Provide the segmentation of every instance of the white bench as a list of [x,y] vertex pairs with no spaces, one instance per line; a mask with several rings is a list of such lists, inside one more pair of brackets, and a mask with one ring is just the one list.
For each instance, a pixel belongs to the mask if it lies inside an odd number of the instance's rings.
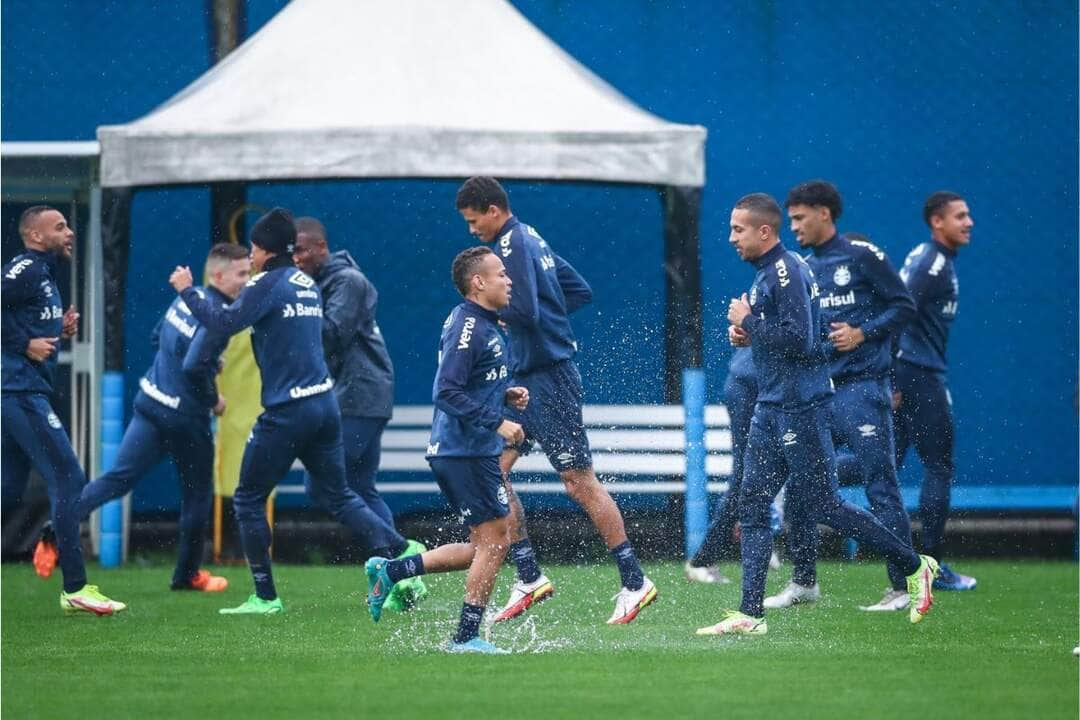
[[[679,405],[586,405],[582,412],[592,451],[595,471],[613,493],[681,493],[686,490],[683,479],[665,479],[685,476],[684,408]],[[382,453],[377,485],[382,493],[438,493],[434,480],[416,481],[391,479],[395,473],[431,473],[425,457],[433,412],[431,405],[395,406],[394,415],[382,437]],[[710,492],[725,492],[729,486],[726,480],[732,470],[730,418],[724,405],[708,405],[705,412],[708,488]],[[538,448],[515,464],[515,473],[545,475],[541,482],[524,482],[514,486],[519,493],[564,493],[564,487],[542,451]],[[282,484],[277,490],[282,493],[303,493],[302,484]],[[292,469],[303,470],[298,461]]]

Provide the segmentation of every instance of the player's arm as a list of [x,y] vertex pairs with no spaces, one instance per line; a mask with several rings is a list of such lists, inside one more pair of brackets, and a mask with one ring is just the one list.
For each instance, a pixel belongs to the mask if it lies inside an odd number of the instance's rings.
[[572,265],[556,253],[555,257],[557,280],[563,292],[567,314],[572,313],[591,302],[593,298],[591,287]]
[[474,332],[470,341],[466,342],[461,339],[461,324],[457,323],[452,333],[446,333],[435,383],[435,406],[449,415],[476,426],[489,430],[496,431],[503,421],[501,415],[493,409],[482,404],[470,397],[466,391],[468,380],[479,354],[478,347],[482,348],[483,344]]
[[[19,272],[15,272],[17,264],[8,269],[0,279],[0,302],[5,312],[11,312],[21,304],[33,298],[41,284],[41,264],[35,260],[30,260],[30,264],[23,266]],[[33,338],[26,327],[15,323],[5,323],[3,334],[0,341],[5,349],[17,355],[27,354],[31,359],[40,362],[42,353],[47,351],[47,347],[31,348],[31,341],[36,339],[41,344],[46,338]],[[56,343],[52,341],[55,350]]]
[[370,284],[363,281],[358,273],[340,273],[335,278],[332,285],[328,287],[323,299],[324,306],[323,311],[322,335],[325,354],[329,356],[340,352],[347,344],[355,339],[366,315],[369,314],[368,303],[368,290],[374,291]]
[[887,309],[863,323],[860,328],[866,340],[875,340],[899,333],[916,314],[915,302],[898,274],[887,257],[883,253],[879,256],[868,250],[856,258],[860,268],[868,278],[875,293],[887,302]]
[[776,278],[772,279],[770,292],[777,311],[776,320],[766,320],[751,314],[746,315],[740,325],[749,335],[752,343],[767,348],[771,353],[786,357],[806,357],[814,354],[819,342],[819,328],[813,327],[810,294],[801,281],[797,272],[793,267],[786,288]]
[[187,287],[179,293],[193,314],[209,331],[228,337],[252,325],[273,309],[273,282],[260,282],[254,278],[245,288],[233,303],[225,305],[200,296],[193,287]]
[[214,379],[218,370],[218,361],[228,342],[228,337],[208,331],[205,326],[199,326],[188,348],[182,363],[182,370],[199,402],[210,409],[218,403],[218,393]]
[[916,308],[923,307],[934,299],[940,292],[944,278],[943,274],[933,275],[929,272],[938,251],[925,251],[917,257],[905,263],[905,267],[901,271],[900,276]]
[[502,261],[513,284],[510,305],[499,313],[501,319],[509,325],[535,327],[539,321],[539,308],[536,273],[534,264],[528,254],[525,244],[516,233],[512,232],[505,246],[500,238],[494,249]]

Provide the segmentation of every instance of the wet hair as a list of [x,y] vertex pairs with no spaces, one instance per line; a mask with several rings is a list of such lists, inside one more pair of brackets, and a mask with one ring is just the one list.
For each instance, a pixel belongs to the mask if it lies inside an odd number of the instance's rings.
[[313,217],[300,217],[295,220],[294,224],[298,235],[302,233],[321,238],[324,242],[328,241],[326,230],[322,222]]
[[223,269],[231,262],[249,257],[250,251],[246,246],[235,243],[218,243],[211,248],[208,254],[205,266],[205,271],[208,276],[212,276],[216,270]]
[[764,193],[753,193],[744,196],[737,201],[735,208],[749,211],[755,222],[761,225],[767,225],[773,229],[774,233],[778,236],[782,215],[779,205],[773,197]]
[[930,195],[927,199],[924,205],[923,214],[924,220],[927,226],[931,226],[931,218],[935,216],[941,216],[949,203],[956,201],[961,201],[965,198],[954,192],[948,191],[937,191]]
[[797,205],[804,205],[812,207],[825,207],[830,211],[831,219],[835,223],[840,217],[843,210],[842,200],[839,192],[833,184],[823,180],[813,180],[800,184],[791,189],[785,201],[785,208],[790,208]]
[[493,205],[505,212],[509,212],[509,203],[507,194],[497,180],[488,176],[474,176],[465,181],[459,189],[456,195],[455,203],[458,210],[470,209],[479,212],[485,212]]
[[452,278],[455,286],[464,298],[471,290],[471,279],[478,271],[486,256],[494,253],[488,246],[474,246],[464,250],[455,257],[452,264]]
[[24,236],[29,231],[30,227],[38,218],[41,214],[51,211],[58,211],[53,207],[45,205],[36,205],[30,207],[23,211],[19,218],[18,229],[20,235]]

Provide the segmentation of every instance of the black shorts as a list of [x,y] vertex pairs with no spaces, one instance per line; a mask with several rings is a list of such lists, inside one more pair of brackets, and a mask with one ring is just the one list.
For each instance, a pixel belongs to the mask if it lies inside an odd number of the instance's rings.
[[462,524],[473,526],[507,516],[509,512],[508,500],[497,457],[468,458],[464,457],[436,457],[427,459],[440,488],[452,507],[459,513],[459,519]]

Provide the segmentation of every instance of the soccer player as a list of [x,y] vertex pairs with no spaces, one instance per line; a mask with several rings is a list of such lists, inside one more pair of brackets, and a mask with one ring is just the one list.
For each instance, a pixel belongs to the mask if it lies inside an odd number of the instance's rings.
[[[271,534],[266,515],[266,499],[299,457],[311,477],[309,492],[315,502],[328,510],[367,547],[374,547],[372,531],[379,519],[360,497],[346,486],[340,410],[332,391],[334,383],[327,370],[322,347],[322,300],[315,281],[292,264],[296,233],[292,215],[284,209],[275,208],[257,220],[251,231],[253,276],[235,302],[223,307],[201,297],[193,287],[190,269],[177,266],[169,280],[193,314],[210,332],[231,335],[251,325],[253,352],[261,373],[263,413],[258,418],[245,448],[234,503],[244,552],[254,580],[255,592],[241,606],[219,610],[223,614],[276,614],[285,609],[275,589],[269,553]],[[400,538],[395,555],[405,549],[406,542]]]
[[[150,340],[157,350],[152,366],[140,380],[131,421],[127,427],[111,469],[83,489],[78,510],[81,518],[108,501],[129,493],[143,476],[168,454],[178,468],[181,490],[179,553],[171,584],[172,590],[224,591],[228,585],[227,579],[199,569],[212,500],[214,448],[209,414],[222,415],[226,400],[218,394],[215,383],[220,355],[228,341],[228,336],[210,332],[194,318],[184,301],[176,297],[156,327]],[[210,286],[193,291],[221,307],[234,301],[250,278],[251,261],[246,246],[221,242],[211,248],[205,266]]]
[[446,648],[449,652],[499,654],[507,652],[480,638],[479,629],[499,569],[509,546],[508,500],[498,460],[505,442],[518,443],[525,437],[521,426],[507,417],[508,404],[524,411],[528,402],[528,391],[522,387],[511,387],[508,369],[509,350],[499,329],[497,312],[510,304],[512,283],[501,260],[486,245],[463,250],[452,262],[452,278],[464,301],[453,309],[443,325],[439,347],[439,363],[433,390],[435,409],[427,457],[442,492],[470,530],[470,542],[446,545],[402,559],[371,558],[366,565],[369,582],[368,606],[373,619],[378,622],[384,602],[398,582],[423,574],[468,569],[465,597],[457,632]]
[[[835,390],[828,412],[834,440],[850,450],[860,470],[871,512],[895,535],[911,545],[910,521],[903,503],[896,476],[889,376],[893,342],[915,313],[914,303],[885,253],[862,236],[839,235],[835,227],[843,208],[841,195],[831,183],[815,179],[792,188],[785,201],[791,228],[800,246],[813,251],[806,259],[821,292],[818,299],[823,339],[821,346]],[[793,579],[780,593],[765,599],[765,608],[784,608],[819,600],[820,592],[816,577],[817,529],[804,504],[794,503],[789,510],[790,533],[788,546],[793,560]],[[890,587],[880,601],[863,609],[873,611],[903,610],[909,606],[905,574],[892,562],[887,567]]]
[[658,595],[654,583],[645,576],[629,542],[619,508],[596,477],[582,417],[582,388],[580,375],[573,359],[577,348],[568,315],[592,298],[587,284],[571,266],[558,256],[534,228],[520,222],[512,213],[506,192],[494,178],[484,176],[469,178],[457,191],[456,206],[472,234],[485,243],[493,243],[516,288],[510,304],[498,314],[508,329],[512,350],[513,384],[527,388],[532,402],[517,418],[524,429],[525,442],[506,446],[500,461],[511,506],[511,553],[519,574],[508,602],[494,620],[500,622],[517,616],[553,593],[553,585],[540,569],[527,534],[522,509],[507,479],[517,458],[538,441],[563,482],[570,497],[585,510],[617,563],[622,583],[609,624],[631,623]]
[[759,390],[746,449],[740,501],[741,546],[743,574],[742,599],[739,611],[728,611],[719,623],[697,630],[700,635],[763,634],[767,632],[763,603],[766,575],[771,545],[769,505],[783,484],[788,481],[787,507],[804,502],[816,519],[876,549],[900,567],[906,575],[911,596],[910,621],[917,624],[930,609],[932,602],[931,584],[938,565],[933,558],[921,556],[867,512],[842,501],[837,492],[835,458],[827,415],[827,403],[832,393],[827,364],[819,349],[818,290],[808,265],[797,255],[787,251],[779,241],[780,207],[772,197],[760,193],[743,196],[732,211],[730,241],[741,258],[758,268],[750,294],[731,301],[728,314],[730,342],[737,346],[751,346]]
[[[896,464],[900,466],[910,445],[914,444],[925,471],[921,492],[919,513],[923,524],[922,544],[925,551],[939,558],[943,548],[944,532],[950,504],[951,488],[955,476],[952,404],[946,378],[946,347],[950,330],[958,310],[958,280],[955,268],[955,257],[960,248],[969,244],[973,221],[967,202],[955,192],[940,191],[930,195],[924,206],[923,217],[931,232],[931,241],[917,245],[908,255],[900,273],[917,306],[917,314],[901,335],[894,367],[897,408],[895,412],[896,438]],[[953,571],[946,563],[933,587],[943,590],[970,590],[976,587],[976,579]]]
[[[322,297],[323,307],[322,340],[327,366],[335,382],[335,392],[341,411],[347,485],[360,496],[378,518],[372,527],[374,548],[365,548],[365,559],[373,554],[386,555],[400,546],[392,513],[376,488],[375,478],[380,462],[382,433],[393,412],[394,386],[394,369],[376,319],[378,292],[346,250],[330,253],[324,225],[315,218],[304,217],[296,219],[297,239],[293,254],[294,264],[317,281]],[[386,607],[399,611],[407,609],[427,596],[426,586],[418,579],[397,585]],[[415,554],[426,549],[421,543],[408,539],[404,554]],[[309,484],[311,475],[305,475],[305,484]]]
[[[739,514],[738,498],[743,474],[743,457],[757,395],[757,385],[750,348],[737,346],[730,360],[728,373],[724,385],[724,405],[728,409],[733,462],[729,488],[708,528],[704,541],[684,568],[684,575],[688,581],[709,584],[728,584],[731,580],[720,573],[717,564],[724,549],[730,543]],[[774,535],[779,533],[782,523],[778,503],[774,503],[770,512],[770,522]],[[770,569],[779,567],[778,557],[773,553],[770,558]]]
[[57,554],[44,559],[44,569],[50,573],[58,558],[64,581],[59,606],[65,614],[109,615],[126,609],[126,604],[109,599],[87,581],[80,537],[80,518],[76,508],[86,478],[61,422],[51,405],[58,342],[76,335],[79,317],[73,305],[64,311],[54,275],[60,263],[72,258],[74,234],[62,213],[50,206],[31,206],[21,214],[18,229],[26,250],[3,266],[0,282],[2,371],[0,412],[3,421],[0,436],[2,511],[6,516],[23,497],[31,468],[37,469],[47,485]]

